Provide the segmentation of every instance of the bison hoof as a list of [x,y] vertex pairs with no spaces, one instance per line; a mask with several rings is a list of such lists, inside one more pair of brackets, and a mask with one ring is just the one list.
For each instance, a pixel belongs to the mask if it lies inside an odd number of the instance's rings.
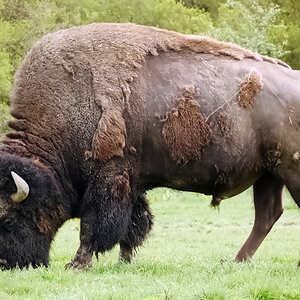
[[0,269],[2,270],[6,270],[10,268],[8,263],[7,260],[3,259],[0,259]]
[[86,270],[92,267],[92,252],[88,250],[89,249],[85,246],[80,246],[74,258],[69,264],[65,265],[65,269],[69,269]]
[[131,257],[125,257],[119,256],[118,263],[119,264],[124,264],[131,263]]
[[66,269],[83,270],[88,270],[91,266],[92,268],[92,263],[90,262],[88,263],[85,261],[72,260],[71,262],[65,265],[65,269],[68,270]]
[[120,246],[119,259],[119,263],[130,263],[132,260],[133,254],[133,250],[132,248],[127,246],[122,245]]

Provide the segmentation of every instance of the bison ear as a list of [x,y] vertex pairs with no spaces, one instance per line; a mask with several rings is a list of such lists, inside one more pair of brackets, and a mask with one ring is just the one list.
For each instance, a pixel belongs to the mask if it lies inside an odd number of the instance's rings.
[[17,203],[19,203],[26,199],[29,193],[29,187],[25,180],[17,174],[16,173],[12,171],[11,174],[17,188],[17,192],[13,194],[10,196],[13,201]]

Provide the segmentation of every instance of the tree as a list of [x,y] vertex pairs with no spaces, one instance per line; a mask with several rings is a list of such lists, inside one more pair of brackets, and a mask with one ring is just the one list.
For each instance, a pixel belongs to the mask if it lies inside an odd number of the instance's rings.
[[0,33],[1,31],[0,40],[0,84],[0,102],[9,102],[9,95],[11,88],[13,79],[13,75],[16,67],[19,63],[23,56],[20,52],[20,48],[19,42],[26,26],[26,24],[22,21],[11,23],[0,18]]
[[283,59],[287,61],[292,67],[296,69],[300,69],[300,27],[299,23],[300,13],[300,0],[275,0],[274,2],[281,6],[281,18],[287,26],[287,30],[288,40],[285,46],[285,50],[288,52],[284,55]]
[[215,22],[216,28],[209,33],[219,39],[232,42],[266,55],[277,57],[281,57],[287,53],[284,47],[287,44],[288,36],[286,32],[287,27],[278,19],[281,11],[279,6],[272,3],[265,7],[261,6],[257,1],[247,2],[230,0],[225,3],[221,4],[218,10],[218,16]]
[[[209,12],[212,17],[213,20],[217,19],[218,9],[221,4],[226,2],[226,0],[182,0],[181,2],[187,7],[191,8],[191,7],[199,9],[202,9],[208,12]],[[177,0],[177,2],[180,2],[180,0]]]

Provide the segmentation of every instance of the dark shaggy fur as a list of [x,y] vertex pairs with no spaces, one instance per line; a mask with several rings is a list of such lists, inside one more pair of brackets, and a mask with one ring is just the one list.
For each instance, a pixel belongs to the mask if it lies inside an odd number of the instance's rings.
[[[37,166],[27,159],[13,155],[1,153],[0,158],[0,189],[2,204],[0,220],[0,257],[2,260],[2,267],[6,268],[18,266],[22,268],[31,265],[35,267],[43,264],[47,266],[50,246],[50,243],[54,236],[54,234],[65,220],[69,218],[67,211],[68,209],[63,202],[63,197],[50,172]],[[28,198],[21,203],[13,203],[9,196],[15,192],[15,186],[10,174],[11,170],[21,174],[30,186],[31,189]],[[39,211],[42,210],[43,224],[39,218]],[[59,210],[52,210],[55,206],[59,207]],[[45,228],[46,224],[49,224],[49,228]],[[62,214],[57,216],[58,211]]]
[[138,194],[133,204],[132,211],[131,220],[128,226],[128,230],[122,240],[123,243],[131,248],[135,248],[141,246],[147,235],[151,229],[153,224],[153,216],[150,210],[148,201],[143,194]]

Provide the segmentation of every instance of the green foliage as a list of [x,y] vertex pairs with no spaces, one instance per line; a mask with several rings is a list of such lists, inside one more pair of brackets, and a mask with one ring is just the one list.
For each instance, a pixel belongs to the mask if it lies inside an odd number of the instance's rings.
[[1,16],[3,20],[11,22],[14,22],[19,20],[23,20],[28,18],[28,13],[27,9],[29,3],[34,3],[34,1],[26,0],[27,1],[21,0],[1,0],[2,4],[0,3]]
[[215,21],[216,29],[210,33],[219,39],[236,43],[265,55],[276,57],[281,57],[288,52],[283,49],[287,42],[286,26],[282,23],[278,23],[277,19],[280,13],[280,7],[271,3],[265,7],[259,5],[257,1],[247,2],[230,0],[225,3],[220,5],[218,12],[218,17]]
[[300,68],[300,26],[292,24],[291,23],[288,27],[288,32],[287,30],[288,38],[288,42],[286,46],[286,48],[289,52],[285,55],[284,55],[283,59],[289,62],[290,65],[294,68],[299,70]]
[[113,0],[104,2],[96,21],[111,22],[132,22],[145,25],[150,25],[191,34],[197,34],[200,32],[204,33],[211,29],[212,23],[208,14],[193,8],[188,9],[180,3],[177,3],[173,0],[150,0],[146,1],[134,0]]
[[26,29],[26,25],[23,21],[9,22],[0,18],[0,33],[1,31],[0,40],[0,97],[0,103],[3,102],[7,103],[9,98],[9,94],[12,84],[13,78],[13,74],[16,67],[19,63],[23,57],[22,47],[20,43]]
[[7,121],[11,119],[13,119],[12,118],[9,113],[9,108],[7,104],[3,103],[0,102],[0,137],[6,133],[9,129],[7,125]]
[[300,0],[275,0],[274,2],[281,6],[281,18],[287,25],[287,29],[288,41],[285,47],[288,52],[283,58],[284,60],[288,61],[291,66],[296,69],[300,69],[300,27],[299,23],[300,13]]
[[100,1],[94,0],[74,1],[66,0],[58,1],[42,0],[29,10],[29,21],[30,27],[28,36],[38,38],[48,32],[58,29],[66,28],[94,22],[131,22],[146,25],[151,25],[172,30],[189,33],[204,33],[211,30],[212,24],[209,14],[193,8],[187,8],[180,3],[177,3],[173,0],[150,0],[146,1],[134,0],[106,0]]
[[[215,0],[181,0],[188,7],[194,7],[203,9],[210,12],[217,31],[215,34],[214,31],[210,33],[219,38],[240,44],[267,55],[274,56],[282,59],[291,65],[294,69],[300,69],[300,61],[299,57],[300,51],[300,27],[299,23],[300,13],[300,0],[257,0],[253,2],[246,0],[233,1]],[[231,10],[230,14],[227,10]]]
[[[287,23],[291,23],[297,25],[299,25],[300,11],[300,1],[298,0],[273,0],[272,2],[280,6],[282,11],[281,16],[282,19]],[[261,4],[265,6],[265,4],[271,2],[269,1],[263,0],[259,0]]]
[[0,90],[0,99],[4,102],[8,101],[7,100],[7,96],[9,93],[11,88],[13,67],[11,63],[10,64],[9,54],[6,52],[0,52],[0,66],[1,64],[0,73],[0,83],[1,81]]
[[[203,9],[211,14],[211,15],[214,20],[217,16],[219,5],[226,2],[226,0],[182,0],[182,2],[185,6],[190,7],[198,8],[199,9]],[[181,0],[177,0],[179,1]]]

